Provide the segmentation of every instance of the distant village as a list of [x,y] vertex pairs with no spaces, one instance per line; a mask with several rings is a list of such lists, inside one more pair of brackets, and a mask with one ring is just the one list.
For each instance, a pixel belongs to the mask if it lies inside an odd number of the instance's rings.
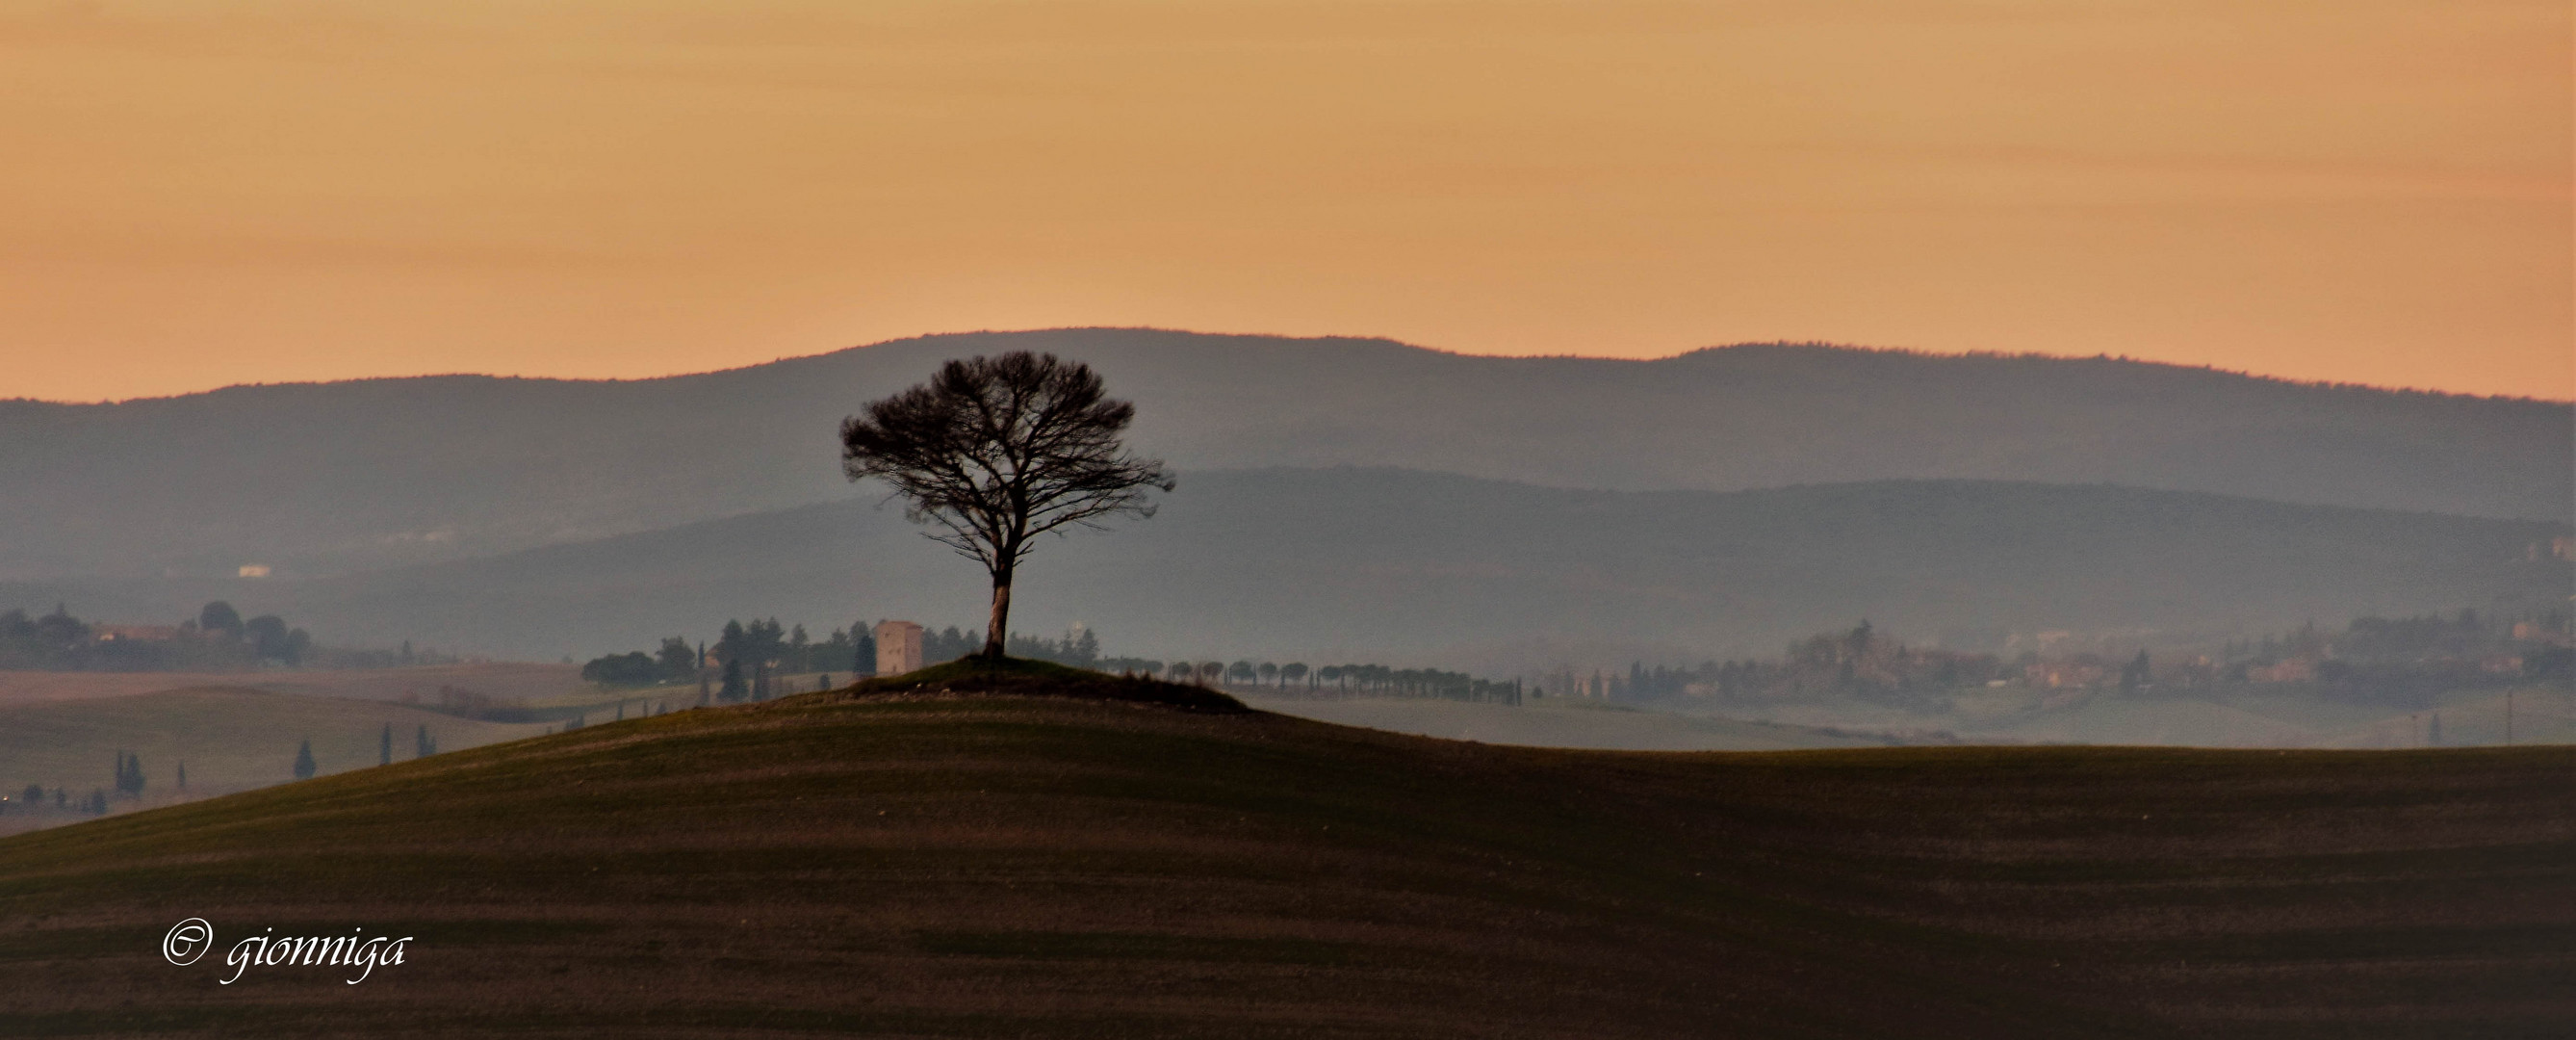
[[377,668],[458,663],[456,655],[416,650],[407,642],[396,649],[363,650],[319,647],[307,631],[274,614],[245,618],[228,602],[216,601],[206,604],[197,615],[174,624],[139,624],[84,621],[60,603],[50,613],[32,618],[24,608],[0,612],[0,670],[141,672],[164,671],[232,671],[268,668]]
[[[1057,640],[1013,634],[1007,642],[1010,655],[1247,692],[1313,697],[1376,696],[1428,697],[1517,704],[1534,697],[1640,704],[1691,702],[1718,704],[1840,700],[1917,705],[1966,688],[2019,687],[2071,696],[2102,692],[2134,697],[2209,696],[2233,689],[2269,688],[2392,707],[2417,706],[2446,691],[2530,684],[2564,686],[2576,680],[2576,647],[2566,610],[2508,619],[2464,610],[2452,614],[2358,619],[2336,632],[2310,624],[2289,633],[2227,642],[2208,653],[2048,653],[2067,633],[2037,633],[2011,655],[1912,646],[1879,633],[1868,623],[1799,640],[1777,658],[1708,661],[1693,667],[1633,663],[1624,669],[1557,667],[1518,677],[1486,678],[1432,668],[1239,660],[1170,661],[1102,655],[1096,634],[1078,627]],[[800,625],[783,637],[776,620],[730,623],[712,646],[670,637],[658,656],[640,652],[599,658],[585,667],[585,677],[612,687],[697,682],[710,702],[767,698],[781,677],[827,673],[839,662],[852,678],[896,674],[965,656],[983,646],[979,632],[892,620],[833,632],[825,641],[809,641]]]
[[[2334,699],[2401,707],[2422,703],[2445,691],[2526,684],[2562,686],[2576,680],[2576,647],[2566,609],[2551,609],[2516,618],[2469,611],[2401,618],[2362,617],[2335,631],[2309,624],[2291,632],[2226,642],[2205,651],[2055,652],[2069,633],[2047,632],[2005,638],[2001,654],[1906,645],[1867,624],[1798,640],[1777,657],[1711,660],[1692,666],[1635,662],[1623,669],[1563,665],[1516,677],[1486,678],[1432,668],[1218,659],[1173,661],[1104,655],[1097,634],[1078,625],[1057,639],[1013,633],[1005,643],[1011,656],[1229,689],[1301,696],[1409,696],[1514,703],[1548,697],[1636,704],[1670,702],[1724,704],[1848,699],[1891,704],[1921,703],[1965,688],[2014,686],[2058,693],[2205,697],[2232,689],[2291,688]],[[837,675],[853,679],[907,672],[981,650],[980,632],[894,620],[852,624],[819,637],[774,619],[728,622],[712,641],[668,636],[654,650],[605,655],[582,665],[581,677],[604,688],[680,687],[703,704],[757,700],[824,687]],[[83,621],[63,606],[35,618],[22,609],[0,612],[0,669],[36,671],[215,671],[291,668],[385,668],[457,662],[457,657],[412,648],[355,650],[318,647],[305,631],[272,614],[246,618],[220,600],[173,626]],[[2548,551],[2572,551],[2563,538]]]

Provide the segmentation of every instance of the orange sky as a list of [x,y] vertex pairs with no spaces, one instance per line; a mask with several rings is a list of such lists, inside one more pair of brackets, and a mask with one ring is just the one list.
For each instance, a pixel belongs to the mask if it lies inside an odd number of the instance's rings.
[[454,371],[629,377],[725,367],[924,332],[1103,324],[1256,332],[1374,334],[1462,352],[1658,356],[1708,344],[1786,337],[1925,349],[2125,354],[2288,376],[2564,398],[2576,396],[2570,10],[2565,0],[1750,0],[1740,3],[822,0],[30,3],[0,5],[0,397],[124,398],[251,382]]

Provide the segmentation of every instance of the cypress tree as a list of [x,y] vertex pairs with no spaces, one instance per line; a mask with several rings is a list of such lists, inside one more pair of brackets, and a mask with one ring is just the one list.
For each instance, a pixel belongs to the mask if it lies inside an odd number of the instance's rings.
[[380,765],[388,765],[392,762],[393,740],[392,731],[390,722],[385,722],[380,735]]
[[2147,651],[2142,648],[2136,656],[2122,668],[2119,680],[2119,689],[2125,694],[2135,694],[2148,685],[2151,675],[2151,666]]
[[294,775],[299,779],[308,779],[315,775],[317,767],[311,752],[309,738],[305,738],[300,745],[293,766]]
[[741,701],[747,696],[748,691],[738,659],[728,659],[724,663],[722,685],[717,697],[728,703]]
[[138,756],[117,750],[113,785],[120,796],[139,797],[145,786],[144,779]]

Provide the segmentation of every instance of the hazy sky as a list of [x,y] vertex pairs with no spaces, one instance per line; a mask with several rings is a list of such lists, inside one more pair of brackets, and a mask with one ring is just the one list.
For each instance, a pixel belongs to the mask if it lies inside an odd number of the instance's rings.
[[1799,0],[1693,3],[616,0],[612,2],[19,2],[0,4],[0,396],[107,399],[251,382],[454,371],[628,377],[725,367],[924,332],[1103,324],[1246,332],[1375,334],[1460,352],[1654,356],[1745,339],[1811,339],[1924,349],[2126,354],[2296,377],[2567,398],[2576,395],[2570,9],[2566,0]]

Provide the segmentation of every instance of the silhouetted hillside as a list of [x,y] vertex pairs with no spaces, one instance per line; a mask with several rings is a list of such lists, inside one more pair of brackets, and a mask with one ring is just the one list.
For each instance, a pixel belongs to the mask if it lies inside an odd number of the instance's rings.
[[[2569,748],[2509,748],[2381,754],[2062,748],[1894,749],[1749,755],[1574,752],[1423,740],[1251,712],[1212,714],[1061,698],[853,699],[828,695],[608,724],[0,840],[0,920],[15,984],[0,988],[0,1020],[16,1036],[885,1036],[967,1038],[1996,1038],[2565,1037],[2576,1025],[2565,982],[2576,933],[2576,837],[2565,828]],[[368,945],[359,966],[242,954],[335,934]],[[167,939],[190,916],[212,931],[199,959]]]
[[2197,369],[2121,361],[1937,356],[1800,346],[1737,346],[1655,361],[1462,357],[1376,340],[1216,336],[1131,329],[931,336],[719,373],[632,382],[573,382],[464,376],[257,387],[111,405],[0,404],[0,575],[227,574],[246,562],[311,573],[474,556],[843,498],[833,427],[862,402],[920,380],[943,358],[1018,348],[1049,350],[1097,364],[1116,393],[1139,403],[1136,445],[1185,469],[1382,464],[1565,487],[1724,490],[1896,478],[1964,478],[2116,484],[2338,505],[2564,521],[2576,499],[2575,421],[2567,404],[2291,384]]
[[[2146,629],[2199,634],[2288,629],[2304,621],[2508,603],[2556,603],[2571,583],[2568,563],[2526,560],[2530,543],[2566,532],[2560,525],[2297,505],[2194,493],[1998,482],[1883,482],[1727,493],[1575,491],[1385,468],[1189,472],[1156,518],[1046,544],[1022,571],[1014,613],[1023,630],[1049,634],[1076,620],[1100,629],[1112,652],[1145,656],[1385,654],[1404,658],[1539,636],[1667,644],[1697,653],[1776,652],[1784,640],[1866,618],[1916,639],[1983,630]],[[970,625],[984,617],[984,574],[871,500],[816,505],[487,558],[326,579],[0,584],[0,606],[68,599],[97,617],[177,618],[211,598],[306,619],[324,642],[388,644],[397,639],[543,659],[637,648],[664,634],[706,635],[728,617],[771,616],[828,627],[887,617]]]

